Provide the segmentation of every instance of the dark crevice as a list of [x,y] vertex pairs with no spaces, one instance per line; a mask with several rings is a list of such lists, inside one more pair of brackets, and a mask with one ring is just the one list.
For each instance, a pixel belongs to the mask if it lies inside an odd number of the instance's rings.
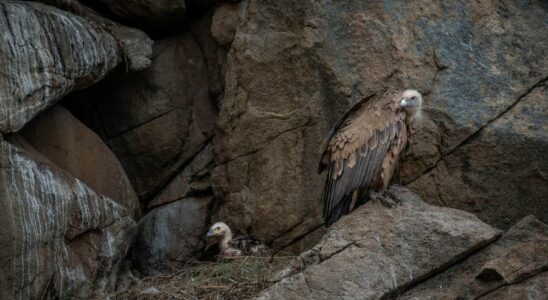
[[548,77],[545,77],[526,91],[526,92],[519,96],[518,99],[511,104],[504,110],[491,119],[483,125],[457,145],[445,154],[440,156],[440,158],[429,168],[421,174],[407,183],[405,185],[410,185],[423,176],[429,173],[436,168],[439,163],[447,157],[452,155],[457,150],[478,138],[481,133],[485,128],[493,123],[510,111],[519,103],[530,93],[535,89],[543,85],[548,81]]
[[320,257],[320,263],[325,261],[337,255],[345,250],[350,247],[353,246],[357,245],[355,241],[352,242],[346,245],[340,249],[334,252],[328,256],[322,257]]
[[[121,131],[111,136],[106,136],[108,140],[111,140],[116,138],[124,134],[137,128],[147,124],[160,118],[174,111],[178,110],[182,110],[183,109],[174,108],[176,109],[171,109],[158,115],[151,118],[143,122],[137,124]],[[105,135],[107,134],[105,131]]]

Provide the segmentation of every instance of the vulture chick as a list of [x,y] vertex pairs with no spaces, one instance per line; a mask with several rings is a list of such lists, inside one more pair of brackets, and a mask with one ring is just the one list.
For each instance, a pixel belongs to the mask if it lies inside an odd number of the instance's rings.
[[420,117],[422,102],[422,95],[415,90],[400,91],[391,89],[382,93],[376,94],[359,101],[337,122],[328,137],[320,162],[319,173],[328,170],[323,195],[324,211],[323,215],[326,226],[330,226],[341,217],[370,199],[377,199],[386,206],[395,207],[394,197],[387,197],[385,193],[401,153],[406,147],[410,132],[409,125]]
[[228,225],[222,222],[217,222],[211,226],[206,236],[209,240],[213,240],[218,244],[219,250],[218,258],[226,258],[238,256],[266,256],[272,254],[269,248],[258,240],[249,237],[239,236],[234,238],[232,232]]

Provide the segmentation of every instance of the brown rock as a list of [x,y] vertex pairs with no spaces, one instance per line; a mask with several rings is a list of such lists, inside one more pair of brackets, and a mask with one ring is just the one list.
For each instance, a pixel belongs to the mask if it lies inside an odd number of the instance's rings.
[[74,89],[83,88],[100,80],[121,61],[120,53],[115,39],[103,29],[90,23],[82,18],[49,6],[38,3],[18,1],[3,1],[0,5],[0,31],[3,35],[3,41],[0,45],[0,101],[0,133],[7,133],[19,130],[27,122],[40,112]]
[[[265,1],[251,0],[244,5],[225,65],[224,92],[219,115],[219,130],[215,138],[218,167],[214,171],[214,190],[225,202],[215,216],[236,225],[235,229],[281,245],[292,243],[321,224],[321,194],[324,178],[315,174],[320,155],[322,141],[333,124],[353,103],[387,86],[419,89],[425,96],[424,126],[416,129],[400,178],[406,185],[437,165],[441,157],[458,150],[463,142],[472,140],[475,133],[509,109],[531,89],[546,78],[548,40],[544,38],[546,11],[538,0],[528,4],[491,2],[433,1],[412,2],[368,1]],[[502,159],[493,165],[493,170],[482,174],[485,184],[479,181],[469,182],[444,194],[459,199],[452,205],[446,198],[446,204],[461,208],[471,208],[470,204],[461,204],[469,189],[484,190],[480,194],[482,205],[476,213],[490,216],[482,219],[497,225],[515,222],[535,208],[545,210],[545,203],[538,202],[548,194],[542,173],[526,172],[518,190],[514,184],[507,189],[494,182],[506,177],[506,169]],[[542,141],[538,144],[520,144],[520,150],[509,145],[499,157],[520,153],[514,157],[540,157],[537,166],[524,168],[542,170],[547,156],[538,156],[537,150],[545,148],[542,128],[546,122],[540,121],[532,130]],[[447,182],[440,178],[420,186],[443,190]],[[520,210],[513,204],[527,200],[531,204]],[[458,164],[448,166],[447,173],[458,172]],[[429,192],[424,199],[433,202],[436,198]],[[524,194],[516,196],[519,190],[526,190]],[[534,178],[529,184],[524,178]],[[503,192],[509,196],[499,197]]]
[[72,177],[65,172],[50,165],[35,161],[15,147],[5,142],[0,142],[0,246],[0,273],[0,299],[60,299],[72,297],[85,298],[103,297],[105,293],[112,291],[120,264],[125,255],[135,228],[135,223],[124,208],[107,198],[97,195],[81,181]]
[[498,237],[499,232],[469,213],[448,208],[440,208],[426,204],[405,188],[392,187],[391,190],[402,203],[400,207],[393,209],[388,209],[378,203],[369,203],[361,207],[332,226],[319,244],[301,255],[292,267],[282,272],[278,282],[261,293],[259,299],[386,299],[425,279],[469,254],[481,248]]
[[123,168],[115,156],[99,137],[75,118],[65,109],[59,106],[55,106],[26,125],[20,132],[21,136],[36,150],[58,167],[67,171],[84,182],[97,193],[108,197],[124,207],[135,217],[139,214],[140,208],[137,196]]
[[216,39],[219,44],[223,45],[227,45],[231,43],[236,32],[237,31],[237,27],[240,21],[240,13],[242,10],[240,5],[241,1],[240,3],[225,3],[220,5],[216,8],[212,18],[211,28],[211,32],[212,36]]
[[208,71],[199,47],[191,34],[187,33],[155,42],[153,60],[150,68],[141,72],[131,73],[118,72],[101,84],[89,91],[74,96],[81,101],[67,101],[70,109],[91,128],[100,134],[119,159],[127,173],[140,198],[146,202],[160,190],[189,163],[192,157],[198,153],[212,136],[217,113],[215,105],[209,94]]

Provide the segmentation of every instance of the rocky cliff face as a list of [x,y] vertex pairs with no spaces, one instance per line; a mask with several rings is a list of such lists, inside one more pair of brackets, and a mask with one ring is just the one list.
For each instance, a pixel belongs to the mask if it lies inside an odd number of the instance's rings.
[[420,198],[406,189],[393,187],[392,192],[403,205],[397,209],[388,210],[377,203],[368,203],[334,225],[318,244],[295,260],[292,265],[272,278],[274,284],[259,295],[257,299],[476,299],[541,299],[546,290],[541,281],[546,280],[548,261],[548,226],[531,216],[522,220],[499,238],[500,232],[469,213],[453,209],[437,207],[425,204]]
[[[437,297],[433,283],[446,282],[457,295],[473,276],[468,273],[458,282],[433,274],[450,266],[445,272],[461,274],[454,262],[495,239],[500,228],[511,241],[517,231],[532,235],[548,218],[548,120],[547,4],[543,1],[314,1],[310,0],[178,1],[0,0],[0,132],[1,136],[0,213],[2,249],[2,286],[10,286],[1,298],[87,297],[112,291],[119,276],[120,261],[127,257],[134,269],[145,275],[181,267],[203,249],[202,235],[212,222],[224,220],[237,232],[260,238],[275,248],[297,253],[316,244],[325,233],[321,218],[323,176],[316,173],[323,138],[335,122],[355,102],[387,87],[416,88],[425,96],[425,109],[421,125],[416,127],[393,182],[404,185],[430,204],[469,211],[476,216],[445,208],[438,209],[417,201],[394,211],[366,208],[341,222],[310,253],[315,263],[299,269],[282,291],[290,297],[296,288],[306,288],[306,296],[343,296],[350,291],[369,297],[388,297],[405,290],[410,297]],[[319,284],[327,273],[338,272],[350,258],[389,284],[372,289],[352,280],[346,292],[321,290]],[[497,282],[474,282],[472,295],[506,293],[519,297],[525,288],[539,285],[543,274],[516,280],[495,266]],[[382,237],[392,252],[385,255],[377,248],[371,265],[363,250],[370,246],[357,236]],[[414,244],[420,250],[428,236],[440,244],[440,252],[419,254],[397,250]],[[384,273],[380,270],[400,259],[407,271]],[[468,258],[471,262],[495,260],[503,252],[482,250],[487,258]],[[417,225],[410,241],[396,233]],[[340,253],[326,261],[317,248]],[[352,228],[349,223],[363,221],[363,228]],[[389,222],[391,230],[374,225]],[[270,289],[262,297],[275,297]]]
[[[235,24],[227,18],[239,19],[236,29],[226,25],[227,36],[235,31],[225,66],[225,92],[220,107],[218,132],[214,140],[218,157],[213,180],[217,193],[225,202],[215,217],[229,220],[238,227],[281,245],[286,245],[312,232],[319,226],[320,196],[323,178],[315,173],[323,137],[334,122],[356,101],[386,86],[415,87],[425,95],[425,112],[421,127],[415,130],[400,170],[400,181],[433,203],[467,210],[478,214],[481,219],[501,228],[507,228],[524,216],[535,211],[546,222],[548,215],[546,200],[546,182],[547,156],[537,152],[547,148],[545,113],[548,61],[544,50],[548,45],[539,28],[546,28],[547,8],[542,2],[516,3],[437,1],[361,1],[343,2],[321,1],[254,1],[243,2],[227,16],[212,19],[221,24]],[[217,9],[216,15],[228,15],[223,6]],[[212,29],[220,31],[214,22]]]

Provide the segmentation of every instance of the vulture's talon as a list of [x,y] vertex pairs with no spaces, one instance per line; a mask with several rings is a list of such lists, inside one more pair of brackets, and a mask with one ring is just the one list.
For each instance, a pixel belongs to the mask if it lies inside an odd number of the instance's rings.
[[384,196],[386,195],[379,194],[378,197],[379,200],[382,205],[388,208],[396,208],[398,207],[398,203],[393,199],[390,197]]

